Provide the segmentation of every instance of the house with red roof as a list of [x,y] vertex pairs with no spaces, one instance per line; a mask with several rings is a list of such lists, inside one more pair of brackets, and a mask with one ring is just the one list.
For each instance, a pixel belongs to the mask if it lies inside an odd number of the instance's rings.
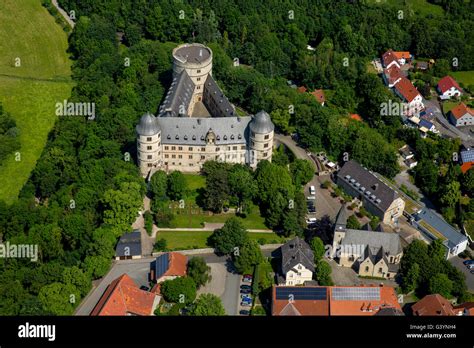
[[382,63],[385,69],[386,68],[387,69],[393,66],[398,66],[396,67],[400,68],[400,63],[399,63],[397,58],[394,53],[394,51],[390,49],[391,50],[386,51],[382,56]]
[[406,102],[407,110],[407,115],[413,115],[419,113],[424,107],[423,100],[421,95],[416,88],[412,83],[412,82],[405,77],[401,77],[399,81],[395,86],[395,93],[402,99],[405,104]]
[[455,313],[453,309],[453,305],[446,299],[442,296],[438,294],[432,294],[424,297],[419,301],[412,306],[411,308],[414,316],[454,316]]
[[385,315],[391,313],[391,315],[403,315],[397,296],[393,287],[381,286],[306,286],[302,287],[292,286],[274,286],[272,289],[272,316],[362,316]]
[[449,112],[449,116],[448,116],[451,123],[457,127],[474,125],[474,110],[468,107],[463,103],[461,103],[456,106]]
[[319,90],[315,90],[312,92],[309,93],[314,96],[317,101],[323,106],[324,106],[326,100],[325,97],[324,91],[321,89],[317,89]]
[[400,80],[404,76],[400,68],[396,65],[393,65],[389,68],[385,68],[383,71],[383,78],[385,83],[389,88],[393,88]]
[[358,114],[349,114],[349,118],[356,121],[361,122],[362,122],[362,117]]
[[151,264],[150,275],[150,279],[156,283],[160,283],[166,280],[169,280],[184,276],[187,274],[187,257],[181,253],[175,252],[169,252],[159,255]]
[[109,285],[104,293],[90,314],[92,316],[125,316],[129,315],[144,316],[149,316],[153,314],[161,299],[161,297],[153,293],[140,289],[138,285],[126,274],[123,274]]
[[388,49],[382,56],[382,62],[384,67],[388,69],[389,68],[393,66],[397,66],[399,68],[411,61],[413,57],[412,56],[409,51],[393,51],[392,49]]
[[442,100],[449,99],[452,97],[460,97],[462,94],[462,90],[461,88],[455,80],[450,76],[446,76],[439,80],[437,87],[438,93],[439,93]]

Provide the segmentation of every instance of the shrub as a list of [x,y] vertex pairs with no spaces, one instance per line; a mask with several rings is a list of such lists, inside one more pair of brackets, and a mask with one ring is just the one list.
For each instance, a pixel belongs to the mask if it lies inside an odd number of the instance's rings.
[[145,230],[147,231],[148,235],[151,235],[153,230],[153,218],[152,214],[148,211],[147,210],[144,214]]
[[154,245],[154,250],[157,251],[166,251],[167,249],[167,243],[166,239],[162,238],[157,240],[156,241]]

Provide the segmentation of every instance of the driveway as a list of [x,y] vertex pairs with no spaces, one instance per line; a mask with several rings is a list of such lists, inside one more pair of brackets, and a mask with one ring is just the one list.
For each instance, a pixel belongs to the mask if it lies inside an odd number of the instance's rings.
[[449,259],[449,262],[462,272],[465,275],[466,279],[466,284],[470,292],[474,292],[474,274],[471,274],[470,271],[463,263],[464,260],[457,256],[453,257],[453,258]]
[[225,289],[221,299],[227,315],[238,315],[238,310],[240,294],[240,274],[227,272],[225,280]]

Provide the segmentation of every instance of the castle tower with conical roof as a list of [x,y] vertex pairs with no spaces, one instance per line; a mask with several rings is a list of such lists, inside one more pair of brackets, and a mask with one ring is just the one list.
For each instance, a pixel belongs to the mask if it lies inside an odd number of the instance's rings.
[[142,116],[139,123],[136,127],[137,137],[137,149],[138,163],[142,175],[146,176],[151,173],[152,174],[161,164],[161,157],[162,153],[161,148],[161,130],[155,116],[148,112]]

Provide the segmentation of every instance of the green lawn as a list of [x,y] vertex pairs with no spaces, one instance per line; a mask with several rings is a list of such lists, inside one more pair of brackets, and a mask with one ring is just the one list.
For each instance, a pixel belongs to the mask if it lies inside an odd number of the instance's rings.
[[[159,239],[164,238],[167,242],[167,248],[173,250],[182,249],[180,250],[200,248],[208,248],[207,239],[212,233],[207,231],[196,231],[192,232],[188,231],[159,231],[156,238]],[[265,239],[265,244],[283,243],[284,239],[273,233],[248,233],[249,237],[253,240]]]
[[[236,215],[232,213],[213,214],[198,207],[196,203],[196,199],[198,195],[198,190],[205,187],[205,177],[197,174],[184,174],[187,186],[187,193],[184,198],[185,204],[185,208],[183,209],[177,207],[174,209],[175,217],[172,224],[178,228],[202,228],[205,222],[212,223],[224,223],[231,217]],[[249,213],[246,218],[242,218],[242,222],[247,229],[268,229],[264,223],[264,218],[260,216],[258,207],[252,206],[250,215]]]
[[458,83],[461,83],[465,85],[465,86],[474,85],[474,70],[470,70],[472,71],[462,71],[452,72],[450,73],[455,79]]
[[[0,168],[0,200],[4,200],[8,203],[12,203],[17,197],[20,190],[28,178],[38,159],[46,142],[48,134],[56,121],[55,104],[69,97],[73,85],[70,78],[71,72],[71,63],[66,52],[68,46],[66,34],[42,5],[40,0],[1,0],[0,5],[0,101],[3,105],[5,110],[13,116],[20,131],[20,161],[16,161],[13,154]],[[20,58],[21,66],[15,67],[15,58]]]
[[446,116],[447,114],[447,113],[457,105],[460,103],[457,101],[444,101],[442,104],[443,111]]

